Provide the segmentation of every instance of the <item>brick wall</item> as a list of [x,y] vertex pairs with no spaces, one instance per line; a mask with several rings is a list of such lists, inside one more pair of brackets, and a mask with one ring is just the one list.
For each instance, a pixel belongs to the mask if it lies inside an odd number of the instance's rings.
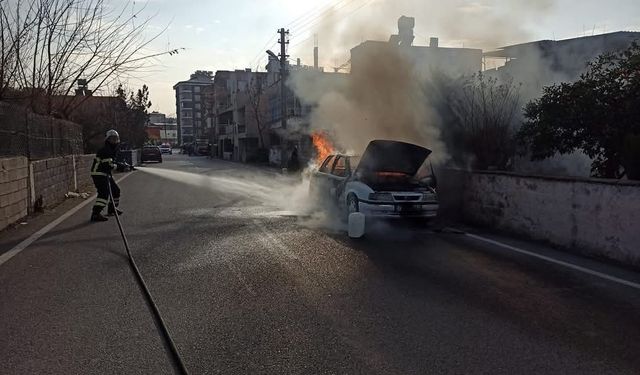
[[0,230],[26,216],[27,216],[29,192],[28,189],[28,181],[29,175],[27,158],[23,157],[10,158],[0,159]]

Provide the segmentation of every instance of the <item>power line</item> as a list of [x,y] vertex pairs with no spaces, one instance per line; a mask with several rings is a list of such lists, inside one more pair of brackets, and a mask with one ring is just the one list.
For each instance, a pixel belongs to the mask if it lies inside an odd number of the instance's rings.
[[[310,24],[306,27],[301,30],[298,30],[299,33],[302,34],[316,26],[320,25],[324,23],[329,22],[329,24],[334,23],[341,20],[350,15],[355,13],[360,10],[366,6],[371,4],[374,0],[366,0],[364,3],[341,16],[341,17],[330,20],[323,19],[319,19],[317,22]],[[292,50],[296,47],[302,44],[307,41],[313,37],[311,34],[310,36],[296,43],[290,47]],[[337,10],[343,9],[344,5],[342,8],[336,9]],[[349,1],[352,2],[353,0]]]
[[337,8],[342,7],[346,3],[353,1],[354,0],[339,0],[334,3],[328,4],[321,10],[314,14],[308,14],[304,19],[287,26],[291,28],[301,26],[307,24],[320,17],[324,17],[329,14]]
[[[337,2],[332,4],[328,4],[319,7],[315,7],[308,11],[303,13],[288,24],[286,26],[287,28],[296,27],[301,24],[303,25],[306,21],[316,18],[314,12],[318,11],[322,14],[326,13],[333,7],[345,1],[350,1],[348,0],[340,0]],[[277,34],[272,36],[250,61],[249,66],[253,66],[255,62],[257,66],[258,62],[259,64],[260,55],[262,55],[266,49],[271,49],[277,42],[271,43],[277,38]]]
[[[324,12],[311,19],[298,30],[301,34],[313,28],[314,27],[327,21],[326,17],[332,12],[337,12],[345,8],[356,0],[344,0],[339,3],[336,3],[336,5]],[[340,19],[344,18],[344,16],[339,18]]]

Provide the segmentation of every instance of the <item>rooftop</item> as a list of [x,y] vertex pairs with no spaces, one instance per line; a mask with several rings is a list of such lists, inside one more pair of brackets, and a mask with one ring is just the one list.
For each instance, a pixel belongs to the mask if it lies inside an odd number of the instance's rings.
[[482,55],[486,57],[507,58],[515,58],[531,50],[531,48],[536,47],[542,50],[546,50],[574,43],[585,42],[605,42],[609,40],[613,40],[628,39],[628,40],[637,39],[640,41],[640,32],[619,31],[609,33],[558,40],[542,40],[517,44],[501,47],[494,51],[487,52]]

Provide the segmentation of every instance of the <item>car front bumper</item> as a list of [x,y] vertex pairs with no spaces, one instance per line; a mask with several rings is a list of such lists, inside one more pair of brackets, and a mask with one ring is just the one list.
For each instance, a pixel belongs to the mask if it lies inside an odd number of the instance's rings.
[[367,216],[383,218],[435,218],[440,204],[433,202],[413,202],[409,204],[407,203],[378,203],[362,202],[359,202],[359,210]]

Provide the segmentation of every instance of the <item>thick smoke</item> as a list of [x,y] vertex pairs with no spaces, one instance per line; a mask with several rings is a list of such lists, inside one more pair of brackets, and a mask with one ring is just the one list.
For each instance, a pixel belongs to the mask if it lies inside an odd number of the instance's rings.
[[385,43],[371,53],[367,62],[361,65],[358,70],[349,75],[338,75],[328,82],[317,74],[302,73],[293,75],[290,84],[296,94],[308,103],[316,106],[311,115],[312,130],[322,130],[327,132],[342,149],[361,153],[372,139],[390,139],[410,142],[424,146],[432,150],[434,161],[446,160],[446,148],[440,138],[439,126],[437,117],[431,109],[424,91],[424,78],[399,48],[390,48]]
[[[442,121],[430,100],[434,94],[424,91],[434,72],[426,70],[402,48],[390,48],[389,44],[381,43],[369,48],[367,59],[359,59],[358,66],[350,74],[329,79],[309,72],[294,72],[288,84],[302,100],[314,108],[311,117],[311,128],[328,132],[342,149],[361,152],[372,139],[390,139],[406,141],[432,149],[432,161],[437,163],[448,160],[447,148],[441,137]],[[361,9],[354,5],[352,13],[347,7],[328,12],[314,31],[319,35],[321,61],[341,62],[349,58],[348,51],[366,40],[388,41],[390,35],[398,33],[396,20],[402,15],[416,17],[415,45],[425,45],[425,33],[458,43],[455,47],[493,47],[526,39],[529,33],[523,28],[524,18],[539,16],[551,7],[551,0],[540,2],[518,1],[473,2],[460,1],[446,2],[400,0],[396,1],[373,1]]]
[[[335,6],[323,14],[321,19],[313,22],[314,26],[309,33],[318,35],[321,65],[327,67],[336,66],[349,59],[349,50],[365,40],[388,40],[389,36],[397,33],[396,20],[403,15],[415,17],[416,21],[415,33],[416,37],[414,44],[419,45],[428,44],[428,38],[432,36],[439,37],[447,47],[469,47],[489,50],[497,47],[531,40],[532,35],[526,27],[551,11],[554,6],[555,0],[496,0],[474,1],[455,0],[449,1],[419,0],[359,0],[354,2],[336,2]],[[305,61],[312,61],[313,38],[301,41],[296,40],[307,36],[303,35],[296,35],[296,27],[292,30],[292,55],[300,57]]]

